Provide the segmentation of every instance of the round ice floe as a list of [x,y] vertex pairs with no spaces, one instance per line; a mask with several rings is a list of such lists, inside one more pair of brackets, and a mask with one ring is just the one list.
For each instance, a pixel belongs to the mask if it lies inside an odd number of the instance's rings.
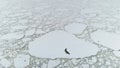
[[80,34],[82,31],[83,33],[83,31],[86,27],[86,25],[84,24],[77,23],[74,23],[70,24],[65,27],[66,31],[67,31],[73,34]]
[[120,49],[120,40],[119,42],[120,38],[120,35],[118,34],[107,32],[100,30],[97,31],[91,34],[92,39],[96,42],[100,41],[99,42],[99,43],[109,48],[116,50]]
[[[69,33],[62,31],[54,31],[52,32],[51,32],[41,37],[36,39],[35,41],[31,42],[30,43],[29,48],[29,52],[30,54],[35,56],[38,57],[54,58],[58,57],[61,58],[61,57],[66,58],[73,58],[84,57],[96,54],[98,50],[97,46],[95,46],[95,45],[88,42],[86,42],[83,40],[77,38],[73,35]],[[67,49],[70,53],[70,55],[66,54],[64,50],[66,47]]]

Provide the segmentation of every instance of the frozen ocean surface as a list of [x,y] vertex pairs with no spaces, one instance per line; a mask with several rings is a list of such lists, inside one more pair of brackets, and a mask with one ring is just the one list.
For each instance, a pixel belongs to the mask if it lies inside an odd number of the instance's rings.
[[[120,0],[0,0],[0,68],[99,68],[97,67],[104,68],[120,68],[120,64],[119,66],[120,60],[120,41],[119,43],[120,37]],[[70,54],[66,53],[69,52]]]

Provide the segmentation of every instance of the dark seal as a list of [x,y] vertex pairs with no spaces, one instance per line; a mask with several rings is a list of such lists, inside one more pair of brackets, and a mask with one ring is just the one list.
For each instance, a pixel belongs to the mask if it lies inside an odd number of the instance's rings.
[[67,50],[67,48],[64,49],[66,50],[64,50],[66,54],[70,55],[70,54]]

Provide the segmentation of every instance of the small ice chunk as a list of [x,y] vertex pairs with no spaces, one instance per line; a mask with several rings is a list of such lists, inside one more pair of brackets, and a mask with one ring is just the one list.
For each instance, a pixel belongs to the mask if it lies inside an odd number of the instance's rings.
[[49,68],[53,68],[59,64],[61,62],[57,60],[52,61],[54,60],[50,61],[49,60],[48,67]]

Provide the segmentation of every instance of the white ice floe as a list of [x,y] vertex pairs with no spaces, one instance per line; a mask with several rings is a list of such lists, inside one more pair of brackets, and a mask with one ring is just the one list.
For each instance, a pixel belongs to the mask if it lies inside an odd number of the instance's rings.
[[6,68],[10,66],[12,64],[6,59],[2,58],[0,62],[0,65],[1,63],[3,67],[4,66]]
[[15,57],[14,63],[15,67],[18,68],[23,68],[28,65],[29,65],[29,56],[27,55],[18,55],[16,59]]
[[[30,43],[29,48],[29,52],[30,54],[36,56],[36,57],[40,57],[55,58],[60,57],[60,58],[64,57],[65,58],[73,58],[84,57],[96,54],[98,50],[97,46],[93,44],[77,38],[73,35],[64,31],[55,31],[51,32],[39,38],[38,38],[34,41]],[[67,55],[64,51],[64,50],[66,47],[71,54],[69,55]]]
[[94,41],[99,43],[103,45],[112,49],[116,50],[120,49],[120,35],[118,34],[107,32],[105,31],[99,30],[91,34],[91,36]]
[[82,31],[83,33],[83,31],[86,27],[86,25],[84,24],[77,23],[74,23],[70,24],[65,27],[66,31],[67,31],[73,34],[80,34]]

